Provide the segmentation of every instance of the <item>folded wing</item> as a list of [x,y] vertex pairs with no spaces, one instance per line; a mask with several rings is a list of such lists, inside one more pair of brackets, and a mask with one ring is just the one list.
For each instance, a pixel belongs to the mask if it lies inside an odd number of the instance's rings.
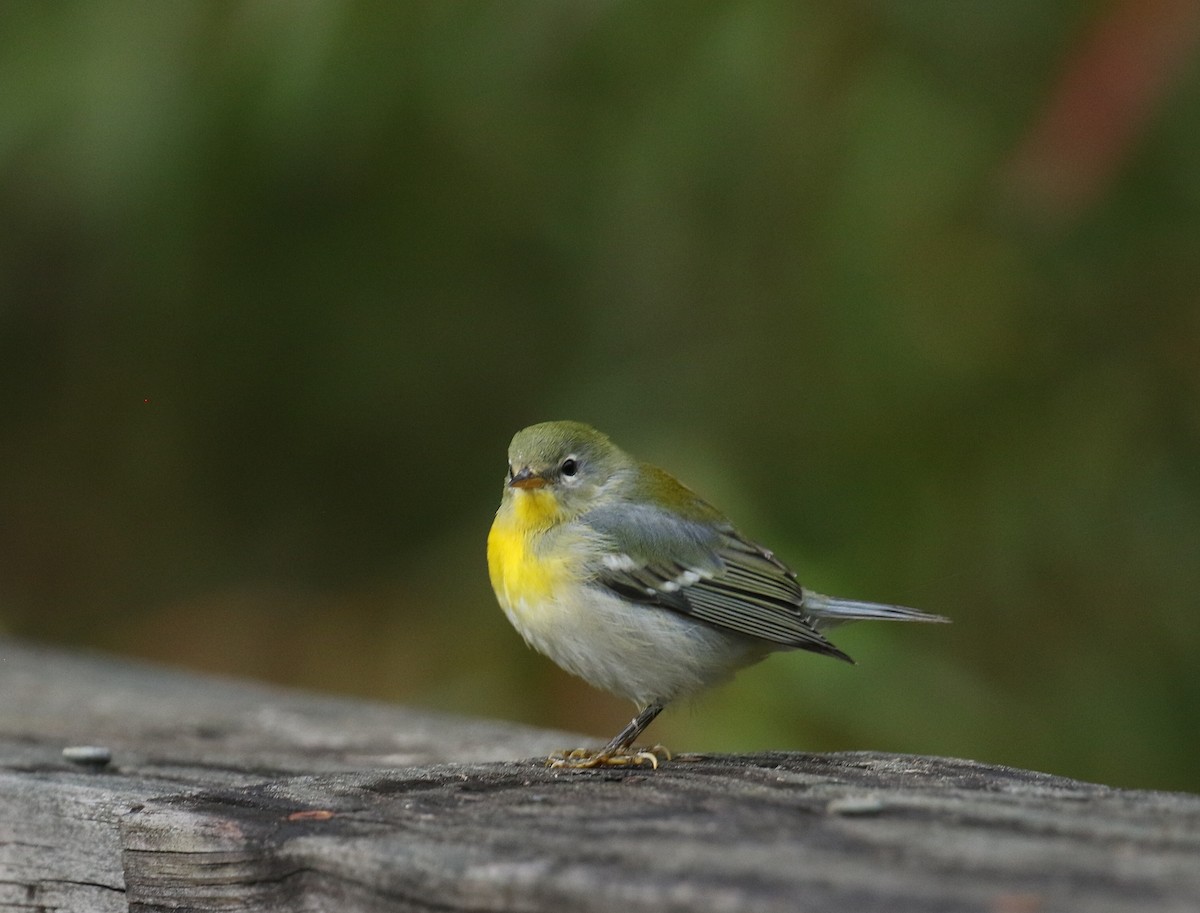
[[[771,642],[852,661],[817,631],[817,618],[805,609],[805,592],[792,572],[768,550],[742,537],[726,522],[703,516],[693,520],[652,506],[622,504],[620,511],[602,507],[583,518],[609,547],[594,574],[595,583],[635,602],[680,612],[715,626]],[[698,501],[697,510],[712,509]]]

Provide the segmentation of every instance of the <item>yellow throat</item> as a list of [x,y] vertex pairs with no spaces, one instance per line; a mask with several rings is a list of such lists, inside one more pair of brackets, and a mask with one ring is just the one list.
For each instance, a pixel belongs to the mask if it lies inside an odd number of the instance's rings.
[[541,546],[545,537],[564,517],[560,504],[551,492],[544,490],[517,490],[503,500],[489,533],[487,550],[490,580],[497,597],[506,612],[522,617],[551,601],[558,587],[571,579],[570,550],[555,549],[556,555],[545,555]]

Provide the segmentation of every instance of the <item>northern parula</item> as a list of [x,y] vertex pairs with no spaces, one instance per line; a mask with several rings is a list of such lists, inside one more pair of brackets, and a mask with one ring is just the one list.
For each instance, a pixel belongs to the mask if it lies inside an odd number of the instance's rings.
[[551,756],[548,764],[573,767],[656,764],[664,749],[638,750],[633,743],[669,702],[730,678],[735,672],[779,650],[800,649],[852,661],[822,633],[844,622],[863,619],[940,622],[948,619],[904,607],[834,598],[803,588],[792,571],[769,550],[744,536],[716,509],[663,470],[629,456],[598,431],[578,422],[558,421],[527,426],[512,438],[501,504],[489,533],[487,553],[491,582],[501,607],[528,644],[592,685],[636,702],[638,715],[600,751],[580,749]]

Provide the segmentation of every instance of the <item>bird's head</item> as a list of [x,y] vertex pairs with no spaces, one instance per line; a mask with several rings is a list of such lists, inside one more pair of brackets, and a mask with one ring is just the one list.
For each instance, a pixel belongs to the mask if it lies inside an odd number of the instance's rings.
[[630,462],[629,458],[602,433],[585,424],[569,421],[554,421],[532,425],[518,432],[513,438],[508,451],[509,462],[504,499],[514,498],[521,508],[558,519],[576,515],[589,507],[603,488]]

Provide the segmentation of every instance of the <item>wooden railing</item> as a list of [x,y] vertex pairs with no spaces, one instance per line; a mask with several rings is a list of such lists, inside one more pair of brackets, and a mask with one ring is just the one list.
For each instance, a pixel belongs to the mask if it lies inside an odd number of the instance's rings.
[[561,771],[544,768],[539,758],[579,737],[211,678],[114,659],[0,643],[0,911],[409,911],[781,911],[979,911],[1013,913],[1200,910],[1200,796],[1116,789],[962,760],[864,753],[693,757],[650,770]]

